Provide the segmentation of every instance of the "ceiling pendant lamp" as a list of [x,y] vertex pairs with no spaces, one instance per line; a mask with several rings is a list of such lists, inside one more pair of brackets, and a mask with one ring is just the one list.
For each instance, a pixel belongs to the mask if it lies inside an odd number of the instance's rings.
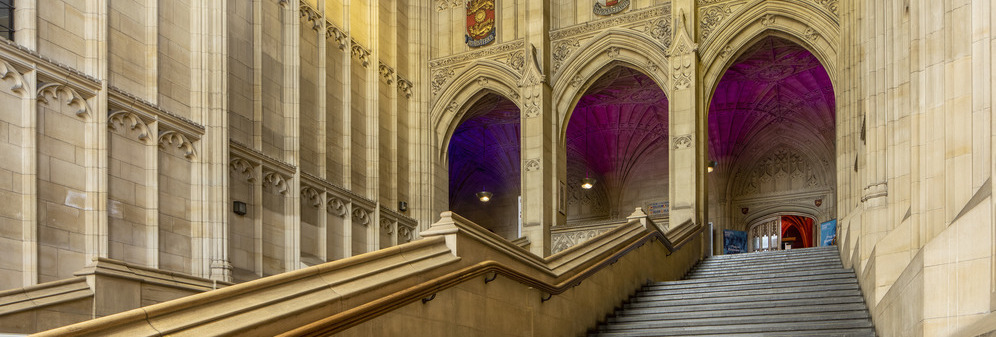
[[581,187],[584,189],[589,189],[593,188],[594,184],[595,184],[596,180],[592,178],[586,176],[586,177],[582,179],[582,182]]
[[[492,199],[493,193],[486,190],[486,188],[482,185],[482,190],[475,194],[479,201],[483,203],[487,203]],[[482,146],[481,155],[479,159],[479,163],[483,166],[483,161],[485,156],[487,147],[486,136],[486,129],[482,124],[481,136],[482,134]]]
[[[596,181],[595,179],[590,177],[590,168],[586,168],[586,176],[582,180],[581,188],[587,190],[592,189]],[[585,118],[585,132],[584,136],[585,140],[585,157],[589,157],[588,148],[588,119],[586,113]]]
[[493,196],[493,193],[487,191],[483,188],[482,187],[482,191],[476,193],[477,198],[481,201],[479,202],[485,203],[489,202]]

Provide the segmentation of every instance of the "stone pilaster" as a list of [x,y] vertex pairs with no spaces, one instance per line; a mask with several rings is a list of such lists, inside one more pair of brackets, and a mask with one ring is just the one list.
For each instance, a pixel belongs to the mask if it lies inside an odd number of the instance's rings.
[[706,216],[706,202],[705,167],[707,160],[707,132],[705,119],[698,116],[707,116],[708,108],[704,100],[698,99],[699,81],[696,71],[699,67],[698,45],[694,40],[694,3],[690,1],[681,1],[673,4],[674,35],[672,44],[668,52],[671,76],[669,85],[671,89],[669,100],[669,139],[670,153],[669,174],[670,223],[679,224],[689,220],[702,224]]
[[556,142],[555,123],[556,114],[552,109],[552,91],[548,80],[549,58],[545,48],[549,43],[548,31],[549,3],[542,1],[528,2],[526,12],[527,34],[525,46],[526,63],[524,73],[519,84],[522,103],[520,114],[522,139],[521,152],[522,234],[530,240],[530,250],[541,257],[550,254],[550,229],[558,219],[563,222],[563,217],[557,216],[556,206],[557,180],[553,157]]

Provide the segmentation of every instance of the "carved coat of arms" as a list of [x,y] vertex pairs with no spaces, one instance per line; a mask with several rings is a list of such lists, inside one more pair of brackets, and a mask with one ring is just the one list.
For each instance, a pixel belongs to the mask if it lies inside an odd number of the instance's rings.
[[466,41],[467,45],[471,47],[480,47],[492,43],[495,39],[496,29],[495,25],[496,21],[495,14],[495,0],[468,0],[466,4],[467,15],[466,32],[467,30]]
[[593,8],[593,12],[598,15],[610,15],[618,13],[624,10],[629,6],[630,0],[596,0]]

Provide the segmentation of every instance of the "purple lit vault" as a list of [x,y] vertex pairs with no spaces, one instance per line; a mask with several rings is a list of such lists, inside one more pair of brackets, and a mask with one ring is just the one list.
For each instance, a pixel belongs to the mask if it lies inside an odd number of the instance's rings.
[[835,105],[833,88],[829,77],[823,67],[815,56],[797,44],[775,37],[769,37],[760,41],[742,54],[726,73],[718,85],[711,100],[709,115],[709,151],[711,159],[719,161],[721,169],[745,156],[744,152],[749,149],[759,152],[764,152],[779,144],[797,144],[813,142],[812,150],[831,157],[834,149]]
[[[641,72],[625,67],[616,67],[608,71],[595,82],[580,99],[572,114],[566,131],[567,163],[567,214],[569,222],[609,218],[627,217],[634,206],[640,206],[647,201],[667,198],[668,124],[668,102],[664,93],[656,83]],[[598,181],[592,190],[580,189],[580,181],[587,175]]]
[[[449,177],[449,201],[450,209],[476,223],[490,229],[507,238],[515,238],[518,221],[518,197],[520,193],[520,142],[519,109],[513,102],[496,94],[488,94],[477,101],[469,108],[464,121],[458,126],[452,135],[448,149]],[[483,189],[494,193],[493,199],[487,203],[481,203],[474,195]]]

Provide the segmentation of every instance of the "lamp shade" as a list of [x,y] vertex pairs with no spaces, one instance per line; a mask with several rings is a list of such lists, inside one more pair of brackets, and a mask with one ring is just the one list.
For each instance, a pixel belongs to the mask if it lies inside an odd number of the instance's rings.
[[489,202],[493,196],[493,193],[486,191],[480,191],[482,192],[477,192],[476,195],[478,199],[482,202]]
[[581,187],[584,189],[592,189],[596,181],[595,179],[588,177],[582,178],[582,182]]

